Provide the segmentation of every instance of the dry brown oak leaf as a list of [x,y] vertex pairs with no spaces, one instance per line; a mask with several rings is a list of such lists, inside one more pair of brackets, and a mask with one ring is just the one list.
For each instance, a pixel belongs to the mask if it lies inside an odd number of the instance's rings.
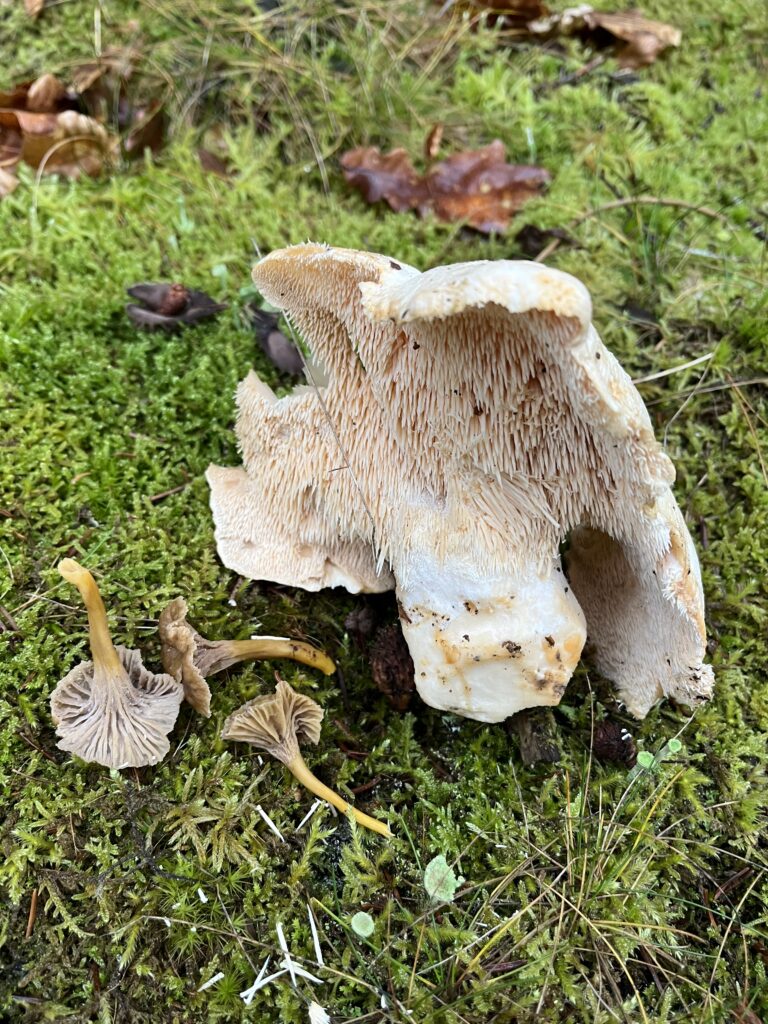
[[359,147],[344,154],[340,161],[346,181],[360,192],[369,204],[384,199],[395,212],[417,210],[422,217],[432,213],[445,222],[465,222],[482,233],[503,232],[513,216],[525,203],[539,194],[551,179],[549,171],[532,165],[514,165],[506,162],[504,144],[496,140],[478,150],[457,153],[436,164],[424,175],[418,175],[405,149],[396,149],[383,155],[377,147]]

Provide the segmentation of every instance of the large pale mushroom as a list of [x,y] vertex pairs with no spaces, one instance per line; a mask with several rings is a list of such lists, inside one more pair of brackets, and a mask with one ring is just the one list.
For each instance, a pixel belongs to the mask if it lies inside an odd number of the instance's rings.
[[308,644],[285,637],[265,636],[242,640],[225,640],[211,641],[202,636],[187,620],[188,605],[183,598],[175,598],[161,613],[159,620],[159,631],[162,643],[161,656],[164,670],[183,684],[185,698],[200,714],[210,717],[210,691],[206,679],[242,661],[278,658],[285,658],[319,669],[327,675],[332,675],[336,667],[328,654]]
[[170,675],[152,673],[143,666],[140,651],[114,645],[110,636],[105,608],[97,586],[90,572],[72,559],[64,559],[58,566],[61,576],[78,588],[88,612],[90,644],[93,660],[78,664],[57,685],[50,697],[52,716],[59,740],[58,748],[75,754],[82,759],[112,768],[141,767],[159,762],[169,750],[168,735],[176,721],[183,696],[182,686]]
[[[307,244],[272,253],[257,264],[253,278],[267,300],[283,310],[311,348],[310,384],[279,400],[252,372],[239,387],[237,431],[244,468],[208,470],[219,553],[226,565],[245,575],[311,588],[339,584],[351,589],[387,589],[392,571],[419,693],[432,706],[492,723],[528,706],[558,704],[588,636],[598,668],[614,681],[629,710],[640,718],[663,695],[691,705],[711,695],[712,668],[704,664],[703,599],[697,557],[672,491],[673,465],[654,438],[648,414],[632,382],[592,328],[590,294],[576,278],[538,264],[520,261],[479,262],[440,267],[423,273],[384,256]],[[567,577],[559,551],[567,540]]]

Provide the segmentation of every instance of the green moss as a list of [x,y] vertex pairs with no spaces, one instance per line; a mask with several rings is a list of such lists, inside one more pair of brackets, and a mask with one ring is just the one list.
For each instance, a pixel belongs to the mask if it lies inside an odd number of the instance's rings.
[[[174,139],[160,159],[97,181],[24,180],[0,205],[0,599],[19,627],[0,633],[0,795],[5,819],[0,832],[0,1007],[31,1020],[167,1021],[304,1020],[312,996],[340,1020],[368,1014],[428,1022],[726,1020],[742,1004],[765,1013],[766,882],[764,858],[768,716],[766,561],[768,554],[768,409],[765,388],[734,383],[763,377],[766,367],[764,210],[768,111],[757,95],[765,70],[758,14],[731,0],[704,11],[692,0],[645,5],[683,28],[683,46],[629,81],[610,62],[571,88],[556,83],[592,55],[583,46],[503,48],[496,30],[434,20],[438,6],[397,3],[346,13],[320,0],[261,16],[254,5],[100,3],[102,44],[138,39],[147,55],[139,89],[168,92]],[[682,728],[683,749],[634,774],[590,760],[592,721],[615,711],[608,688],[582,668],[556,714],[564,760],[556,767],[524,769],[506,728],[453,719],[420,706],[399,717],[380,698],[342,623],[354,599],[239,582],[217,562],[203,473],[208,462],[235,464],[233,389],[251,365],[278,387],[280,381],[258,351],[237,297],[256,252],[308,238],[387,252],[422,268],[449,260],[521,256],[513,235],[492,239],[365,205],[340,181],[335,158],[345,146],[369,141],[419,152],[425,132],[438,120],[446,123],[446,150],[502,138],[514,160],[538,160],[555,174],[549,194],[527,207],[517,222],[556,227],[619,198],[642,195],[706,206],[721,217],[654,204],[610,208],[571,228],[581,247],[561,247],[550,261],[587,282],[602,335],[634,376],[646,376],[713,351],[710,362],[640,386],[678,470],[676,492],[701,551],[717,685],[715,700],[692,720],[665,704],[633,729],[642,748],[655,754]],[[85,616],[54,567],[68,553],[81,558],[100,578],[116,637],[157,659],[156,617],[169,596],[186,595],[196,624],[210,636],[289,633],[321,642],[338,658],[347,685],[293,665],[255,665],[216,680],[210,721],[183,710],[165,763],[142,772],[111,773],[58,752],[46,700],[54,684],[86,650]],[[356,801],[371,811],[390,809],[396,840],[383,844],[320,810],[297,832],[311,802],[282,768],[218,740],[223,719],[238,704],[271,685],[274,666],[327,708],[323,740],[309,758],[320,776],[343,791],[379,780]],[[0,63],[12,80],[70,67],[91,56],[93,8],[76,2],[51,7],[32,25],[17,4],[0,9]],[[175,336],[139,333],[122,313],[125,286],[151,279],[181,279],[232,303],[217,321]],[[322,988],[280,982],[259,991],[249,1012],[239,998],[268,954],[279,961],[275,927],[281,921],[293,954],[314,966],[307,903],[318,921],[327,969]],[[198,128],[221,127],[238,175],[230,182],[202,173],[197,160]],[[465,880],[450,905],[433,905],[423,887],[424,868],[438,854]],[[358,910],[374,917],[374,934],[362,940],[349,925]],[[287,839],[281,844],[258,816],[259,803]],[[31,939],[24,938],[33,891],[39,905]],[[198,987],[221,970],[225,977],[201,994]]]

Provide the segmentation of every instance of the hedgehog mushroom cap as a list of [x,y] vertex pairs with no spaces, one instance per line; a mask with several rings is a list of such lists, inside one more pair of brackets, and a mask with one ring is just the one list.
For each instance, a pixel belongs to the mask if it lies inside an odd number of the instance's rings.
[[[672,492],[673,466],[656,441],[640,395],[591,325],[591,301],[585,286],[569,275],[526,261],[482,261],[419,271],[383,256],[308,244],[271,253],[257,264],[253,278],[266,299],[284,311],[306,341],[319,368],[314,384],[279,399],[253,373],[239,386],[237,430],[244,468],[208,470],[220,556],[236,572],[312,588],[333,582],[361,590],[360,581],[387,589],[391,567],[418,690],[429,705],[485,721],[498,721],[525,707],[559,703],[588,635],[598,668],[613,680],[630,711],[640,717],[664,694],[690,704],[710,696],[713,670],[702,663],[705,640],[702,590],[696,554]],[[275,522],[274,536],[301,538],[301,562],[279,561],[276,544],[264,536],[264,522]],[[559,546],[569,538],[566,579]]]

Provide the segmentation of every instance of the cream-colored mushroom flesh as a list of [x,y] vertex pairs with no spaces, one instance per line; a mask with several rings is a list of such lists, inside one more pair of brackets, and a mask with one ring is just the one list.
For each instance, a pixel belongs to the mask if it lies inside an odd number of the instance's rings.
[[[520,261],[488,261],[440,267],[423,273],[387,257],[309,244],[271,253],[256,266],[253,279],[267,300],[283,310],[310,347],[323,381],[279,399],[252,372],[239,387],[237,432],[243,469],[209,469],[219,552],[226,564],[244,574],[315,589],[331,579],[351,589],[371,589],[378,570],[392,573],[420,694],[431,705],[485,721],[499,721],[520,709],[559,702],[588,636],[598,668],[613,680],[629,709],[640,717],[664,694],[692,704],[711,693],[712,669],[704,664],[703,600],[695,552],[671,490],[674,468],[656,441],[640,394],[592,327],[590,294],[576,278],[537,264]],[[569,538],[568,566],[561,565],[560,545]]]
[[182,686],[170,675],[153,673],[145,668],[139,651],[113,645],[107,626],[106,612],[94,580],[89,572],[72,559],[64,559],[59,566],[60,573],[79,589],[88,610],[90,643],[94,661],[81,662],[58,683],[50,698],[52,717],[59,738],[58,748],[73,753],[84,760],[112,768],[139,767],[158,763],[169,750],[168,734],[174,726],[183,696]]

